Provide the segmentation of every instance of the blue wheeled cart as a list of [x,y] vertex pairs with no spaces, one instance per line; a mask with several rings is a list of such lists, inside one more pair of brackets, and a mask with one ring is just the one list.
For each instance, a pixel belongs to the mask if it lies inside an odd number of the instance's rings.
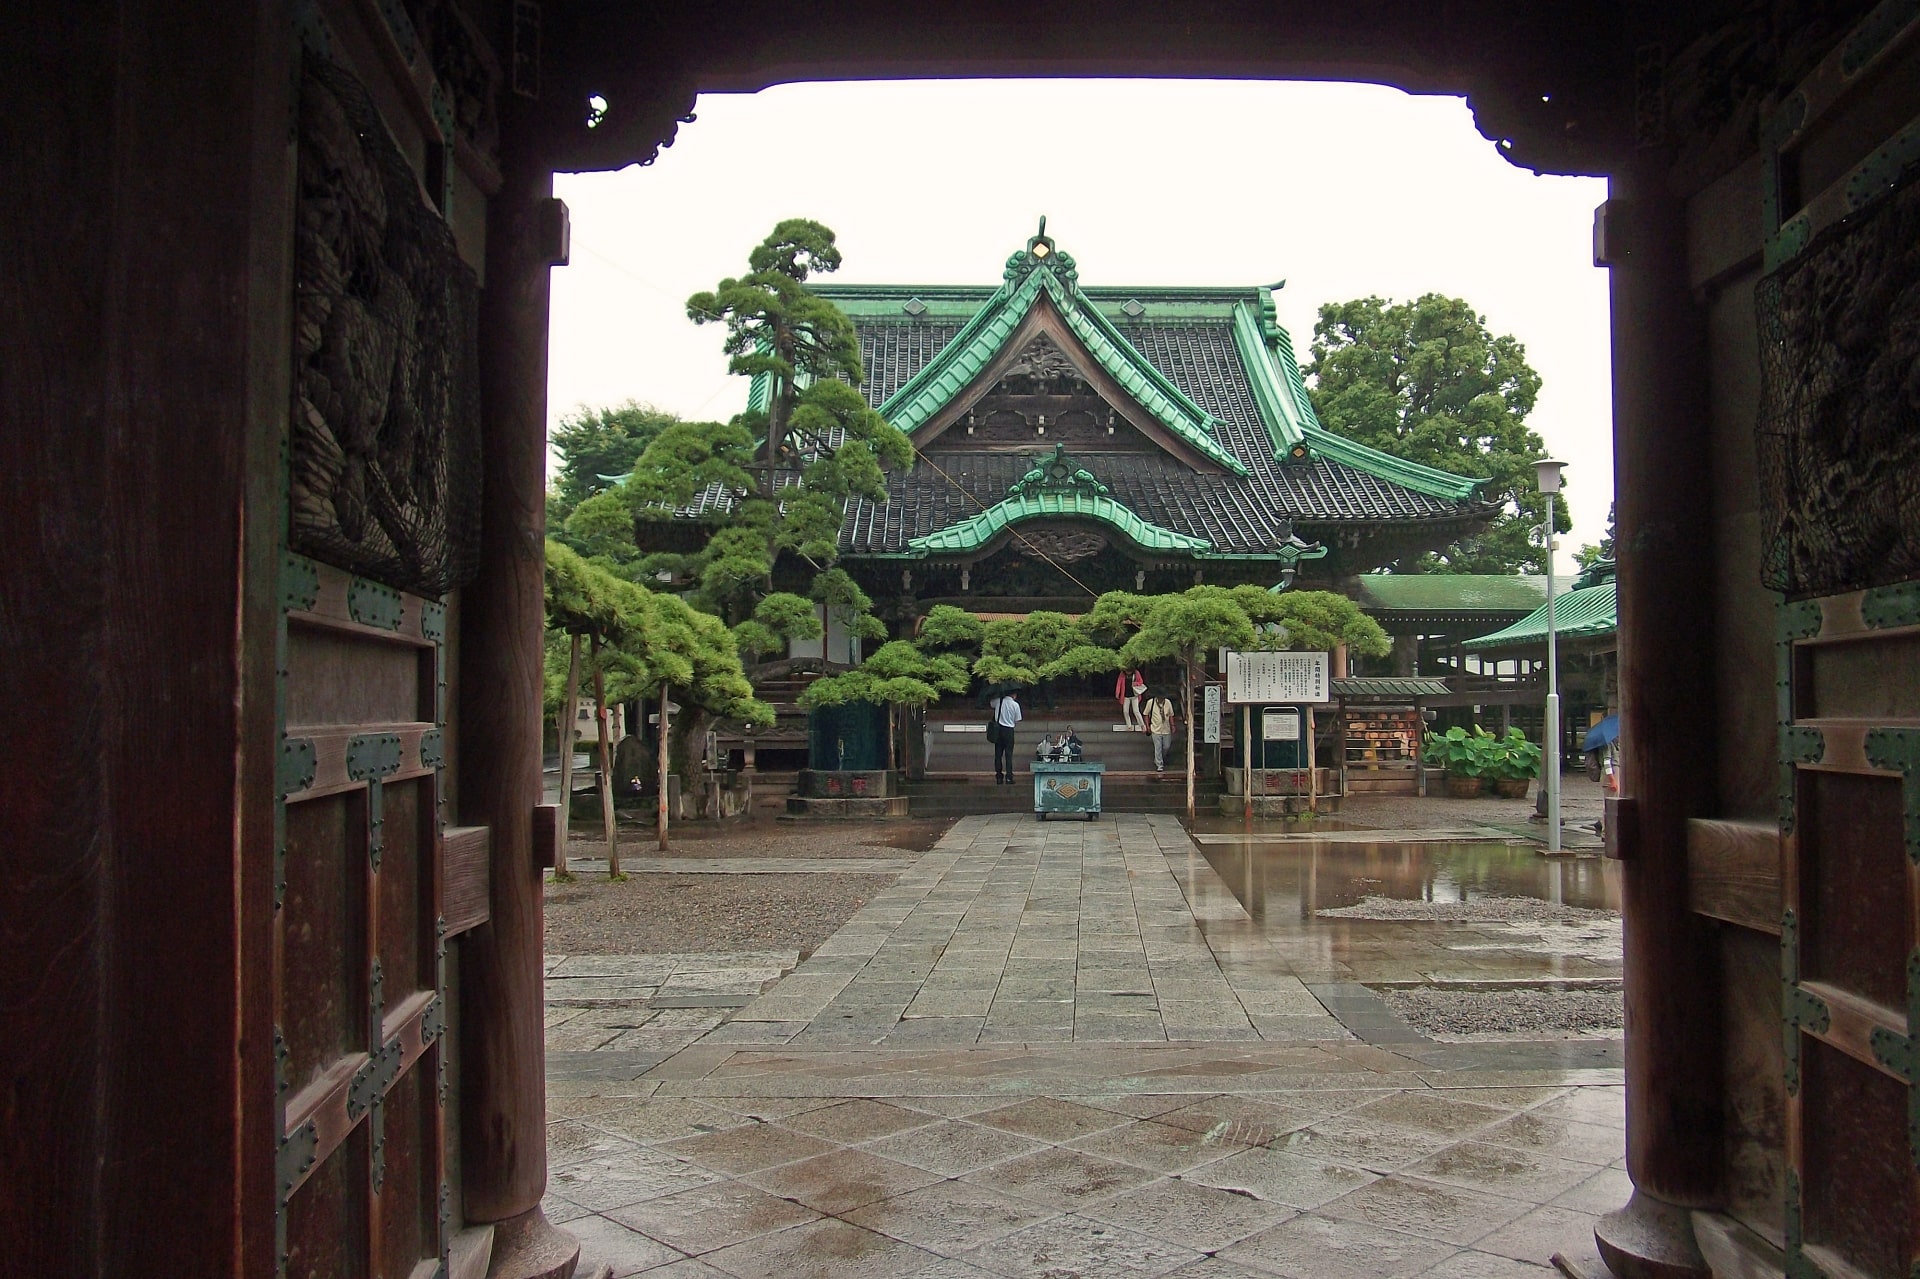
[[1036,820],[1043,820],[1050,814],[1075,815],[1091,820],[1100,816],[1103,764],[1080,761],[1062,762],[1036,762],[1032,764],[1034,787],[1034,809]]

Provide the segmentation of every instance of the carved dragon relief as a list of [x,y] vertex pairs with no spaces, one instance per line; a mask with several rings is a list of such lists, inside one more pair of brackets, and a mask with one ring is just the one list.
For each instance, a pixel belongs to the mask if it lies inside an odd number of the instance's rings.
[[1016,394],[1089,394],[1091,389],[1078,369],[1064,352],[1043,332],[1034,338],[1006,369],[997,389]]
[[1095,557],[1108,546],[1108,539],[1099,533],[1077,529],[1043,527],[1035,528],[1025,528],[1015,543],[1019,553],[1027,557],[1055,563],[1075,563]]
[[1907,169],[1896,192],[1818,235],[1805,251],[1760,283],[1757,295],[1761,332],[1762,404],[1757,439],[1763,496],[1770,520],[1762,576],[1768,586],[1794,597],[1828,594],[1920,578],[1920,253],[1920,165]]
[[438,597],[467,576],[477,552],[479,509],[477,346],[477,285],[443,220],[426,204],[415,173],[394,144],[364,88],[347,71],[310,52],[304,58],[300,98],[295,259],[294,388],[290,434],[290,545],[298,552],[401,589]]

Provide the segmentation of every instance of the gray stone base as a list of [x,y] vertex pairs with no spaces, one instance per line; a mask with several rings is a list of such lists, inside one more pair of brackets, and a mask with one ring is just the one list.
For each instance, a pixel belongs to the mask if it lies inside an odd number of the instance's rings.
[[803,769],[798,773],[797,790],[801,796],[830,799],[867,799],[898,795],[901,790],[897,775],[889,770],[835,770]]
[[786,797],[787,817],[794,818],[834,819],[905,817],[909,815],[909,798],[904,796],[861,798],[823,798],[811,796],[797,795]]
[[[1255,796],[1253,800],[1253,812],[1256,817],[1296,819],[1308,824],[1316,814],[1308,808],[1310,797],[1303,795]],[[1244,808],[1243,797],[1230,793],[1219,796],[1218,810],[1222,816],[1236,817],[1242,815]],[[1338,813],[1342,797],[1322,794],[1317,801],[1317,815],[1326,815]]]

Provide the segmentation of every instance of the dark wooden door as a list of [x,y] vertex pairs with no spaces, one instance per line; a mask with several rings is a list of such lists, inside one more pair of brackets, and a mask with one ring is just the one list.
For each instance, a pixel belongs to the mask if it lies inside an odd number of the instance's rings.
[[295,1279],[402,1279],[435,1274],[446,1260],[449,1201],[445,1149],[445,996],[441,800],[445,610],[440,605],[289,554],[283,570],[282,664],[284,729],[280,761],[282,808],[274,966],[277,1081],[282,1114],[279,1172],[282,1273]]
[[1913,1034],[1920,1023],[1920,709],[1913,674],[1920,669],[1920,591],[1908,586],[1810,600],[1783,608],[1781,768],[1784,867],[1783,988],[1788,1105],[1787,1237],[1791,1275],[1905,1279],[1920,1271],[1920,1107]]
[[[477,284],[450,221],[458,181],[454,122],[405,7],[320,4],[301,18],[286,551],[281,568],[279,766],[273,1002],[280,1145],[277,1154],[279,1272],[291,1279],[417,1279],[446,1272],[456,1210],[448,1144],[448,936],[486,916],[485,831],[447,831],[448,605],[471,568],[478,535]],[[441,43],[474,37],[451,7],[439,15]],[[489,94],[484,75],[468,88]]]
[[1763,395],[1758,443],[1761,491],[1773,510],[1762,576],[1793,600],[1780,606],[1778,689],[1783,892],[1782,1005],[1787,1101],[1786,1237],[1789,1275],[1908,1279],[1920,1273],[1920,797],[1920,580],[1920,527],[1913,518],[1912,407],[1886,379],[1911,374],[1917,280],[1911,245],[1920,213],[1920,137],[1909,123],[1920,110],[1920,18],[1884,7],[1843,38],[1783,102],[1763,130],[1762,183],[1766,269],[1757,291]]

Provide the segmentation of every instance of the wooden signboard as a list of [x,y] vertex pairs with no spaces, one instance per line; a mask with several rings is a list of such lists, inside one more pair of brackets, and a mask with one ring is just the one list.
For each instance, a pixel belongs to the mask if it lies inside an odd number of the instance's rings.
[[1231,704],[1250,703],[1320,705],[1331,701],[1329,655],[1324,652],[1227,652],[1226,657],[1226,697]]

